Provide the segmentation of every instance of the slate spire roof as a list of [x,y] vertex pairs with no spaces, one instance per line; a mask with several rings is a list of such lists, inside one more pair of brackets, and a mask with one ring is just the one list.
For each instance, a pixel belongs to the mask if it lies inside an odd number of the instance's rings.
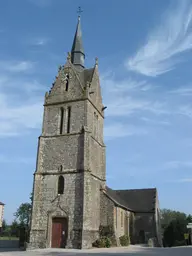
[[84,63],[85,57],[84,50],[83,46],[82,39],[81,22],[80,17],[79,15],[78,20],[76,31],[74,38],[72,47],[71,52],[71,62],[80,69],[83,69],[84,67]]

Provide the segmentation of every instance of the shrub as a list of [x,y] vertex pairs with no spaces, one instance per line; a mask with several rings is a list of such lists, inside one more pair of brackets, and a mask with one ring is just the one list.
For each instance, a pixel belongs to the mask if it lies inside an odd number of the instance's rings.
[[105,247],[109,248],[110,246],[111,248],[112,243],[109,237],[106,237],[104,238],[105,242]]
[[185,240],[180,241],[176,240],[174,245],[177,246],[182,246],[186,245],[186,244]]
[[106,247],[105,240],[104,238],[100,238],[98,239],[93,243],[93,247],[102,248]]
[[93,244],[92,243],[93,247],[102,248],[107,248],[111,247],[111,243],[112,245],[110,238],[106,237],[101,237],[103,238],[97,239]]
[[129,237],[130,236],[124,235],[120,237],[119,238],[121,246],[127,246],[130,244],[130,240]]

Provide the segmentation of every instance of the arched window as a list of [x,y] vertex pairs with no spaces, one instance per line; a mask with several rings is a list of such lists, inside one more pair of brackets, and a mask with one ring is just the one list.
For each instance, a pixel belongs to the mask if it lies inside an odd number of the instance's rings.
[[60,134],[64,133],[63,132],[63,124],[64,114],[64,110],[61,106],[60,111]]
[[59,172],[62,172],[63,168],[63,166],[61,164],[59,167]]
[[58,183],[58,194],[63,194],[64,192],[64,177],[63,176],[59,176]]

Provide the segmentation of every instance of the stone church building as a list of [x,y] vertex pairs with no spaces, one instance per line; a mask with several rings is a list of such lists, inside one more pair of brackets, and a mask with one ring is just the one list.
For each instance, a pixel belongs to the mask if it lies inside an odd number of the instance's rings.
[[157,189],[114,190],[106,186],[106,148],[103,138],[104,112],[106,108],[103,104],[99,79],[98,64],[97,57],[94,67],[89,69],[84,66],[85,55],[82,43],[82,37],[80,21],[79,17],[71,52],[68,55],[65,65],[60,67],[58,73],[50,91],[45,94],[42,133],[39,138],[36,170],[34,174],[32,215],[29,248],[63,247],[68,248],[91,248],[92,244],[99,236],[99,226],[113,226],[114,234],[118,244],[119,237],[125,234],[130,236],[131,243],[146,243],[148,239],[156,237],[158,246],[161,246],[160,221]]

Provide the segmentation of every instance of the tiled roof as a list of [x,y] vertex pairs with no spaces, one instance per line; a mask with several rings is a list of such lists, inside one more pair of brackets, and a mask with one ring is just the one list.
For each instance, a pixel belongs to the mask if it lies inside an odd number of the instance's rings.
[[0,205],[6,205],[4,203],[0,202]]
[[115,202],[121,206],[123,206],[130,210],[134,212],[154,212],[155,210],[155,204],[157,193],[157,192],[156,188],[142,189],[121,190],[113,190],[108,187],[106,187],[106,194]]

